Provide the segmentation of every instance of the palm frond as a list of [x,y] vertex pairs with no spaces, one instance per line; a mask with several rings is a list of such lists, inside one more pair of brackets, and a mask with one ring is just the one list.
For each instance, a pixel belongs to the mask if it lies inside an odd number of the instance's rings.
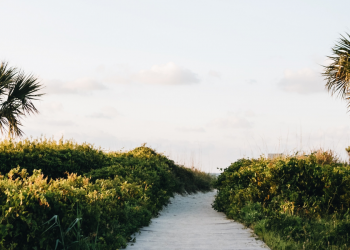
[[13,83],[16,77],[16,69],[14,68],[8,68],[8,64],[6,62],[2,62],[0,65],[0,102],[2,99],[2,95],[6,93],[10,84]]
[[348,39],[350,35],[346,33],[347,37],[341,35],[340,39],[332,49],[333,55],[327,57],[332,61],[330,65],[324,66],[324,70],[323,75],[327,81],[326,88],[332,95],[337,94],[340,98],[348,100],[350,92],[350,42]]
[[26,75],[21,71],[16,68],[9,68],[7,63],[3,62],[0,66],[0,129],[1,133],[8,131],[9,135],[22,136],[23,132],[20,128],[22,125],[21,120],[24,116],[36,113],[39,112],[32,101],[38,100],[40,96],[45,95],[42,93],[37,93],[44,87],[39,82],[37,78],[32,75]]
[[37,99],[44,94],[38,93],[42,88],[42,86],[35,77],[31,75],[27,76],[21,71],[16,78],[15,82],[9,86],[9,92],[7,102],[20,103],[23,110],[25,114],[38,113],[38,111],[34,105],[32,101]]
[[[23,136],[23,131],[19,127],[23,125],[22,124],[20,120],[23,113],[18,107],[10,106],[2,106],[1,111],[0,109],[1,119],[6,121],[7,122],[3,124],[8,127],[7,133],[8,131],[9,135],[16,136]],[[2,129],[5,130],[6,132],[6,129]]]

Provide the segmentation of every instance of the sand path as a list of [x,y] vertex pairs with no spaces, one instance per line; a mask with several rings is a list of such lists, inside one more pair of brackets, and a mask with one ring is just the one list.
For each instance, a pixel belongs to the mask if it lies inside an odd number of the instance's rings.
[[216,192],[210,192],[206,193],[200,193],[185,196],[177,195],[171,199],[171,204],[164,208],[159,217],[152,219],[150,226],[142,228],[140,233],[135,234],[136,238],[136,243],[130,243],[126,250],[184,250],[209,249],[214,250],[219,249],[226,250],[237,249],[248,250],[268,249],[262,241],[256,240],[250,229],[245,229],[244,226],[232,220],[228,220],[223,213],[216,212],[211,206]]

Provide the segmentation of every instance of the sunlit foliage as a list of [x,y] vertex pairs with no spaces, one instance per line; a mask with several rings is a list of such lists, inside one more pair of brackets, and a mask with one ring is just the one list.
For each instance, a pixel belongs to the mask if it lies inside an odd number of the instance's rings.
[[216,185],[218,192],[213,206],[216,210],[225,212],[229,218],[237,219],[254,228],[257,233],[274,249],[347,249],[350,244],[349,232],[350,226],[349,214],[350,202],[350,166],[344,163],[339,162],[338,158],[330,151],[320,151],[307,155],[300,155],[281,157],[270,160],[263,157],[256,159],[241,159],[229,166],[218,178]]
[[[118,249],[124,246],[133,234],[141,227],[149,224],[151,218],[159,213],[160,209],[169,202],[169,198],[176,193],[207,191],[211,189],[211,178],[206,174],[176,165],[173,161],[149,148],[143,146],[127,152],[111,152],[107,153],[88,144],[78,144],[72,141],[58,141],[42,139],[16,142],[4,141],[0,144],[0,155],[2,160],[7,160],[7,164],[1,165],[0,190],[1,219],[0,224],[0,249],[54,249],[55,243],[59,235],[57,227],[44,233],[46,227],[42,225],[56,214],[60,219],[62,228],[67,228],[77,217],[77,208],[82,217],[81,224],[82,234],[90,240],[97,240],[98,249]],[[13,166],[20,165],[8,171],[8,165]],[[73,236],[67,235],[67,241]]]

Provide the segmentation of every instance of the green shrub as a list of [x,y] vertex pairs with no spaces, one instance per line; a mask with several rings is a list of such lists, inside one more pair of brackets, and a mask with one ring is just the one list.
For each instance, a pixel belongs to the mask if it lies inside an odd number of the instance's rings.
[[[52,139],[40,138],[41,139],[17,141],[7,140],[0,141],[0,173],[7,173],[12,169],[19,166],[26,169],[29,174],[32,174],[34,169],[41,169],[44,174],[51,179],[61,178],[66,176],[66,172],[81,175],[108,166],[117,165],[127,167],[119,170],[118,175],[125,176],[130,174],[130,167],[140,166],[146,169],[161,165],[173,174],[176,185],[176,192],[195,192],[199,189],[203,191],[209,191],[212,187],[212,178],[207,174],[194,169],[190,169],[177,165],[173,161],[149,148],[144,146],[136,148],[128,152],[115,152],[105,153],[100,148],[96,148],[92,145],[87,143],[79,144],[72,140],[62,140],[56,141]],[[157,175],[160,171],[152,173]]]
[[350,244],[349,234],[350,182],[350,166],[340,162],[329,152],[318,151],[310,155],[283,157],[270,160],[265,158],[255,159],[242,159],[232,164],[219,176],[215,185],[218,191],[213,207],[219,211],[225,212],[228,217],[238,220],[254,228],[256,233],[262,237],[272,249],[347,249]]
[[[113,165],[97,167],[81,175],[69,172],[69,164],[61,164],[61,171],[67,172],[66,177],[52,179],[52,173],[34,169],[30,172],[23,168],[18,167],[11,170],[8,174],[0,176],[0,202],[1,206],[0,249],[53,249],[59,234],[57,227],[42,234],[45,229],[42,225],[56,214],[60,218],[61,228],[67,228],[71,222],[76,219],[76,213],[78,206],[82,217],[81,224],[82,235],[94,239],[98,227],[97,243],[100,249],[116,249],[125,246],[131,235],[137,231],[140,227],[148,225],[152,217],[158,214],[162,207],[168,203],[170,197],[176,192],[185,192],[208,191],[211,187],[209,178],[208,183],[204,182],[206,174],[200,174],[175,164],[164,156],[147,147],[140,147],[128,152],[108,153],[93,151],[92,155],[97,154],[103,160]],[[38,154],[43,150],[48,153],[39,159],[39,166],[45,164],[40,159],[58,159],[50,156],[55,155],[55,150],[46,145],[42,147],[37,140],[39,150],[32,150]],[[79,162],[84,164],[88,161],[73,161],[76,165],[75,169],[84,169],[86,165],[78,166]],[[34,164],[24,157],[23,162],[34,168]],[[8,157],[11,157],[14,145],[10,143]],[[75,150],[80,151],[79,145],[75,144]],[[72,241],[71,236],[67,235],[67,239]],[[2,156],[6,155],[5,149]],[[46,171],[50,169],[43,167]]]
[[53,179],[63,177],[65,176],[65,172],[81,174],[85,173],[91,170],[111,165],[111,158],[100,149],[96,149],[92,145],[87,143],[79,144],[71,140],[64,141],[63,139],[56,141],[52,139],[40,138],[41,139],[31,140],[27,139],[22,141],[18,141],[6,140],[0,141],[0,173],[8,173],[13,168],[19,166],[26,169],[31,174],[34,169],[41,169],[48,177]]
[[139,207],[146,197],[141,198],[142,192],[137,185],[127,183],[117,177],[112,180],[98,180],[92,184],[88,178],[72,174],[67,177],[47,182],[40,170],[34,170],[33,176],[28,176],[25,170],[18,168],[10,171],[9,178],[2,176],[0,180],[1,203],[2,207],[1,236],[1,246],[6,250],[12,245],[16,245],[17,249],[31,249],[35,247],[49,249],[55,244],[55,229],[42,235],[43,229],[42,224],[54,215],[58,215],[65,228],[75,219],[78,203],[84,218],[83,231],[85,235],[93,234],[93,230],[100,224],[101,241],[119,247],[126,243],[126,237],[137,228],[147,224],[145,216],[152,216],[143,207]]
[[[194,169],[195,168],[190,169],[180,165],[175,164],[174,161],[169,159],[165,156],[161,154],[156,153],[153,149],[143,146],[127,152],[114,152],[107,154],[112,160],[114,164],[121,164],[124,166],[133,166],[133,168],[138,165],[139,171],[138,175],[143,174],[142,169],[152,168],[156,166],[162,166],[163,168],[167,168],[168,173],[171,172],[174,177],[175,187],[175,192],[180,193],[186,192],[191,193],[198,191],[196,190],[207,191],[211,191],[213,184],[213,177],[208,174],[198,170]],[[128,171],[122,170],[125,172],[118,172],[119,175],[127,176]],[[159,174],[159,168],[158,171],[152,174]],[[135,170],[132,175],[136,175]]]

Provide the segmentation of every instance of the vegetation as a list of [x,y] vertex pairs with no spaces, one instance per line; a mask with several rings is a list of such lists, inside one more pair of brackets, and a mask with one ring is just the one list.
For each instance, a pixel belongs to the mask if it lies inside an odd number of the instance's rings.
[[350,108],[350,84],[349,86],[350,80],[350,40],[349,42],[350,35],[346,33],[347,37],[343,36],[339,40],[332,49],[333,55],[328,57],[331,61],[330,65],[324,67],[323,75],[327,82],[326,87],[331,94],[338,94],[339,97],[346,100],[348,103],[348,108]]
[[74,173],[81,175],[91,170],[108,166],[113,165],[113,157],[105,153],[100,149],[92,147],[94,146],[87,143],[79,144],[73,141],[64,141],[63,139],[56,141],[51,139],[42,138],[33,140],[26,139],[21,141],[7,140],[0,141],[0,171],[7,174],[10,170],[19,166],[26,169],[29,174],[32,174],[34,169],[41,170],[50,179],[54,179],[66,176],[65,172]]
[[[131,235],[141,227],[149,224],[151,218],[157,215],[164,205],[168,203],[170,197],[176,193],[203,191],[208,191],[211,187],[210,183],[212,179],[209,175],[177,165],[166,157],[145,146],[140,147],[128,152],[114,152],[106,153],[88,144],[78,144],[72,141],[58,141],[42,139],[33,141],[27,140],[18,142],[4,141],[0,143],[0,161],[5,163],[1,163],[0,190],[1,217],[0,228],[0,249],[54,249],[58,239],[62,242],[76,242],[77,235],[87,243],[94,243],[94,249],[117,249],[125,246]],[[43,224],[55,217],[56,226],[47,231],[48,224]],[[79,225],[79,229],[72,230],[72,221]],[[62,234],[62,229],[71,229],[66,233]],[[89,249],[79,248],[80,244],[75,244],[76,249]]]
[[219,177],[215,185],[218,191],[213,207],[217,210],[225,213],[230,218],[235,219],[253,228],[256,233],[273,249],[349,249],[350,241],[350,166],[339,161],[331,151],[318,151],[308,155],[297,155],[272,159],[266,159],[262,157],[258,159],[242,159],[230,165]]
[[27,75],[17,68],[9,67],[7,63],[4,62],[0,64],[0,131],[3,133],[8,131],[9,136],[22,136],[24,132],[20,129],[22,116],[38,113],[38,111],[34,105],[32,100],[36,100],[44,94],[37,93],[42,89],[42,86],[37,79],[32,75]]

